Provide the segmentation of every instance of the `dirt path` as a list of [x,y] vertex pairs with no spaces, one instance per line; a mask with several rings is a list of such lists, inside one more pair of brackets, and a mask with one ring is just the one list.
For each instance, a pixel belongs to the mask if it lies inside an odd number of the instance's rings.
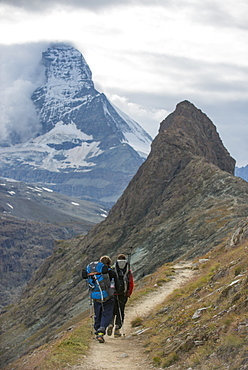
[[134,318],[146,315],[158,304],[163,302],[166,296],[170,294],[173,290],[177,288],[193,275],[193,271],[189,268],[191,263],[185,262],[174,266],[176,272],[173,280],[165,284],[156,291],[145,296],[142,300],[135,304],[127,306],[125,312],[125,322],[123,326],[123,332],[126,334],[120,338],[117,338],[105,336],[105,343],[102,344],[94,340],[92,340],[91,348],[89,354],[80,365],[75,366],[69,369],[86,370],[121,369],[125,370],[146,369],[153,368],[144,352],[142,345],[142,339],[138,329],[131,327],[131,322]]

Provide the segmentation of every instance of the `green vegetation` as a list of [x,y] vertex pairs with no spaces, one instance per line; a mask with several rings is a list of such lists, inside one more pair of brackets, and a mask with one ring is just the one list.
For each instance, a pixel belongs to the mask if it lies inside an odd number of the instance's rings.
[[[202,262],[195,260],[193,264],[194,277],[183,287],[175,290],[160,306],[155,308],[154,312],[142,321],[142,327],[147,328],[145,346],[146,352],[153,361],[155,366],[166,368],[175,364],[175,368],[193,367],[191,369],[226,369],[227,364],[232,369],[238,369],[247,360],[248,342],[248,316],[247,309],[248,303],[247,299],[248,287],[248,257],[247,253],[248,245],[247,240],[234,247],[228,247],[221,245],[201,258]],[[159,270],[155,276],[151,276],[142,290],[147,290],[155,280],[164,279]]]
[[39,369],[59,369],[68,366],[68,362],[69,364],[74,365],[79,361],[82,356],[86,354],[89,344],[88,345],[89,339],[89,326],[84,323],[78,326],[75,330],[68,334],[59,342],[54,345],[50,353],[43,362]]
[[132,319],[131,326],[133,327],[137,327],[141,325],[142,325],[143,320],[144,319],[140,317],[136,317],[133,321]]
[[[192,370],[225,370],[228,365],[229,370],[242,369],[242,365],[247,361],[248,341],[248,302],[247,298],[248,294],[248,243],[247,239],[241,243],[231,247],[223,243],[202,257],[192,261],[193,278],[184,285],[174,291],[147,317],[136,317],[132,322],[132,327],[142,326],[146,333],[144,340],[145,352],[156,367],[174,369],[192,368]],[[32,366],[26,369],[53,370],[60,370],[78,364],[87,353],[90,339],[90,330],[89,319],[81,317],[81,321],[77,319],[72,325],[71,331],[64,327],[53,342],[45,345],[17,361],[13,366],[13,362],[7,370],[13,368],[17,370],[22,369],[25,361]],[[136,304],[144,295],[157,290],[159,285],[163,284],[173,277],[175,271],[171,264],[164,264],[155,273],[148,275],[136,283],[134,293],[128,304]]]
[[72,366],[80,363],[88,351],[90,338],[90,331],[91,331],[88,318],[86,318],[73,327],[72,327],[66,331],[59,333],[54,341],[44,345],[34,351],[30,354],[5,367],[6,370],[13,369],[20,370],[24,368],[32,370],[36,369],[43,370],[61,370],[67,368],[69,363]]
[[166,264],[160,267],[157,271],[152,274],[146,276],[142,279],[140,281],[136,281],[135,283],[135,287],[134,292],[129,300],[129,303],[133,303],[132,304],[136,302],[144,296],[156,290],[158,286],[160,286],[165,283],[170,281],[174,274],[175,274],[175,270],[173,268],[171,263],[166,263]]

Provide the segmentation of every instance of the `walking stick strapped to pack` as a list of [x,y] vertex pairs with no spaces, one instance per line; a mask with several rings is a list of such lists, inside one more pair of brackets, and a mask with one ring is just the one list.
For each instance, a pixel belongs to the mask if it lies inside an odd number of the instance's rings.
[[92,262],[88,264],[86,268],[88,285],[89,285],[89,289],[91,293],[91,298],[99,302],[104,302],[114,296],[114,289],[115,291],[114,282],[110,278],[108,271],[109,271],[109,268],[101,262],[95,261],[97,262]]

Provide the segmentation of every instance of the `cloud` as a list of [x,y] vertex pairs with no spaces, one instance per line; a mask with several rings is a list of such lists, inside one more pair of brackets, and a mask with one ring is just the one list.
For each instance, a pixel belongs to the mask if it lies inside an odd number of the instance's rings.
[[0,53],[1,57],[0,62],[1,66],[0,87],[0,109],[1,113],[0,118],[0,127],[1,133],[0,140],[1,144],[10,144],[14,142],[26,140],[33,136],[40,129],[38,118],[33,104],[30,98],[35,89],[44,82],[44,68],[39,64],[41,57],[41,52],[45,50],[47,46],[45,43],[38,43],[36,44],[14,45],[10,46],[0,45]]
[[248,29],[247,19],[248,7],[248,3],[242,0],[238,0],[238,4],[234,4],[232,0],[217,0],[213,1],[209,0],[205,2],[198,2],[194,4],[194,15],[193,19],[198,22],[210,25],[215,25],[219,27]]
[[95,0],[91,1],[87,0],[64,0],[45,0],[41,1],[27,0],[0,0],[0,5],[4,6],[13,7],[27,11],[34,12],[40,12],[45,13],[54,8],[61,9],[61,8],[74,9],[84,9],[96,12],[111,8],[126,7],[130,6],[135,7],[142,7],[142,6],[151,8],[158,7],[166,9],[170,9],[181,16],[181,20],[185,16],[194,23],[204,24],[221,27],[232,27],[248,29],[247,19],[248,7],[248,3],[243,0],[237,0],[234,4],[233,0],[205,0],[204,2],[200,2],[197,0],[179,0],[176,2],[169,0],[152,0],[138,0],[109,0],[105,1],[101,0]]
[[[17,8],[21,8],[28,11],[38,12],[42,11],[44,12],[51,8],[57,7],[78,8],[82,8],[90,10],[96,11],[103,8],[111,7],[116,5],[116,0],[107,0],[109,1],[97,0],[92,1],[86,0],[70,0],[70,2],[67,0],[45,0],[41,1],[25,0],[0,0],[0,4],[4,4],[8,6],[12,6]],[[135,2],[132,0],[119,0],[117,5],[122,5],[122,4],[126,5]],[[139,3],[144,1],[138,1]]]
[[[145,94],[157,96],[161,95],[174,97],[177,96],[196,98],[199,100],[220,102],[224,101],[248,101],[248,96],[247,83],[248,67],[239,65],[235,61],[225,62],[217,62],[199,59],[192,55],[188,57],[161,53],[142,52],[138,53],[129,52],[129,57],[125,59],[125,56],[118,60],[111,60],[103,70],[104,73],[97,74],[97,81],[100,79],[102,83],[101,89],[111,95],[116,94],[120,96],[131,96],[140,94],[143,100]],[[159,100],[154,108],[161,104]],[[112,80],[108,77],[112,75]],[[151,105],[146,100],[146,104]]]
[[128,98],[124,96],[120,96],[115,94],[109,96],[110,101],[129,116],[136,121],[141,124],[142,122],[142,126],[153,138],[158,134],[159,124],[170,112],[164,109],[147,109],[143,107],[139,104],[131,102]]
[[[175,1],[167,0],[133,0],[85,1],[81,0],[59,1],[0,0],[0,7],[4,7],[0,27],[3,43],[23,43],[36,40],[70,40],[83,54],[93,73],[93,80],[98,91],[103,92],[120,108],[142,125],[153,137],[156,133],[163,114],[174,110],[178,102],[187,99],[205,112],[217,125],[227,147],[238,161],[247,161],[247,141],[245,127],[247,123],[247,100],[248,96],[247,82],[248,71],[247,56],[247,21],[248,3],[243,0],[207,0],[203,3],[196,0],[181,0]],[[11,11],[7,4],[16,5]],[[26,91],[30,88],[27,82],[25,86]],[[26,10],[33,10],[32,15]],[[240,155],[242,147],[244,155]],[[240,144],[235,147],[235,141]]]
[[[45,0],[41,1],[27,0],[0,0],[0,4],[4,4],[26,9],[27,10],[38,10],[43,9],[49,7],[53,7],[58,5],[63,6],[68,6],[68,0]],[[113,5],[116,6],[117,4],[116,0],[110,0],[106,1],[100,0],[95,0],[91,1],[87,0],[70,0],[70,6],[73,7],[92,9],[106,8]],[[129,4],[136,5],[149,5],[151,4],[150,0],[118,0],[118,5],[131,5]],[[153,0],[153,4],[164,5],[170,1],[158,0]]]

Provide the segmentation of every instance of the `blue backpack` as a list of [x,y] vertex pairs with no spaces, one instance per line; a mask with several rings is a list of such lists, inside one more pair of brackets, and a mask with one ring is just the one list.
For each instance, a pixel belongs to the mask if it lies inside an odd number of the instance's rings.
[[100,262],[96,261],[97,262],[91,262],[91,263],[87,265],[86,269],[87,273],[87,279],[91,293],[91,298],[100,302],[104,302],[108,300],[110,298],[114,296],[115,287],[113,278],[111,281],[108,271],[109,270],[110,270],[107,266]]

